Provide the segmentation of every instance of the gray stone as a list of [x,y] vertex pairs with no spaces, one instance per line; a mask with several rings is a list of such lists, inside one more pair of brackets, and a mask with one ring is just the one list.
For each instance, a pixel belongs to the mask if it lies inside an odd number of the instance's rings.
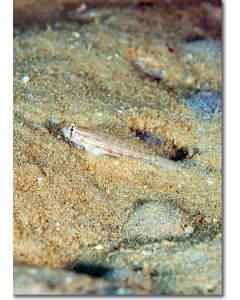
[[127,224],[127,228],[128,234],[132,237],[157,238],[166,238],[184,236],[185,234],[183,229],[183,225],[185,216],[183,212],[179,209],[166,203],[162,203],[157,201],[152,201],[143,205],[134,212],[131,217]]

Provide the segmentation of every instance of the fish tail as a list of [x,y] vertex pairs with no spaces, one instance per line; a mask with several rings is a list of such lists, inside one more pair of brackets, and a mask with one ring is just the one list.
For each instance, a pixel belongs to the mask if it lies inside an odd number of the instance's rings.
[[162,167],[167,170],[171,170],[175,171],[181,169],[182,167],[181,163],[179,161],[175,161],[162,157],[154,158],[150,157],[149,159],[148,157],[148,161],[153,164],[158,165]]

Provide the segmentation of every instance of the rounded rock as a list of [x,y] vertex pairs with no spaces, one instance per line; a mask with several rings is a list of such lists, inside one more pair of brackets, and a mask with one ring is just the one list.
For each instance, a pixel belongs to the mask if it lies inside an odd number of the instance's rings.
[[207,92],[203,91],[196,94],[191,98],[187,100],[184,101],[188,107],[192,108],[197,114],[200,118],[205,119],[209,119],[215,117],[221,117],[222,113],[222,97],[221,93],[217,91],[213,92]]
[[151,238],[167,238],[184,236],[186,235],[183,228],[184,221],[186,216],[180,209],[173,206],[167,203],[163,203],[156,201],[152,201],[147,203],[146,203],[139,208],[135,210],[127,224],[127,231],[130,237]]
[[21,78],[21,82],[24,84],[27,84],[28,83],[30,79],[29,76],[26,75]]
[[184,232],[188,235],[192,235],[194,232],[194,226],[189,225],[184,228]]

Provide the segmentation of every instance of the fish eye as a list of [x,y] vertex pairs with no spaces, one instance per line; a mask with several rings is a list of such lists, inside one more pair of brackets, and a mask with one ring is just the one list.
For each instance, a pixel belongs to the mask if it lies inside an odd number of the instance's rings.
[[71,132],[73,132],[76,126],[75,123],[72,123],[70,129]]

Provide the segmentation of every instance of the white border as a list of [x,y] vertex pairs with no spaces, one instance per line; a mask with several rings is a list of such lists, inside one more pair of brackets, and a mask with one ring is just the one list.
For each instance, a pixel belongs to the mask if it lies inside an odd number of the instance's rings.
[[240,168],[238,154],[240,150],[240,126],[239,122],[240,118],[240,78],[239,74],[240,70],[240,41],[239,37],[240,19],[240,0],[232,0],[226,1],[224,6],[225,10],[225,66],[224,70],[225,86],[225,131],[224,135],[225,153],[224,168],[225,166],[224,205],[224,211],[225,215],[224,219],[225,235],[224,243],[225,265],[225,294],[228,299],[235,299],[240,292],[239,276],[240,266],[239,262],[240,258],[239,225],[238,220],[240,220],[240,192],[237,187],[240,187]]
[[[239,62],[240,52],[240,35],[239,31],[240,25],[240,0],[230,0],[224,2],[225,18],[225,66],[224,70],[225,86],[224,100],[225,106],[225,131],[224,135],[225,153],[224,165],[225,169],[224,202],[225,224],[225,238],[224,242],[225,258],[225,273],[224,298],[231,299],[235,299],[239,292],[240,287],[239,282],[239,264],[240,258],[239,225],[238,220],[240,220],[240,192],[237,187],[240,187],[240,168],[239,164],[240,138],[240,127],[239,123],[240,117],[240,97],[239,93],[240,83],[240,66]],[[1,14],[0,21],[1,38],[0,49],[0,81],[1,85],[0,96],[1,101],[0,114],[1,137],[0,174],[0,193],[1,197],[0,202],[1,237],[0,246],[1,261],[0,280],[0,299],[12,299],[13,290],[12,289],[12,35],[12,1],[8,1],[0,0],[0,10]]]
[[0,269],[0,299],[12,299],[12,271],[13,273],[12,264],[12,190],[13,192],[12,183],[12,102],[12,42],[13,38],[12,25],[12,1],[4,1],[0,0],[0,29],[1,33],[0,52],[0,102],[0,128],[2,128],[0,132],[1,149],[0,160],[0,210],[1,215],[0,218],[1,225],[0,238],[0,252],[1,256],[0,261],[1,262]]

